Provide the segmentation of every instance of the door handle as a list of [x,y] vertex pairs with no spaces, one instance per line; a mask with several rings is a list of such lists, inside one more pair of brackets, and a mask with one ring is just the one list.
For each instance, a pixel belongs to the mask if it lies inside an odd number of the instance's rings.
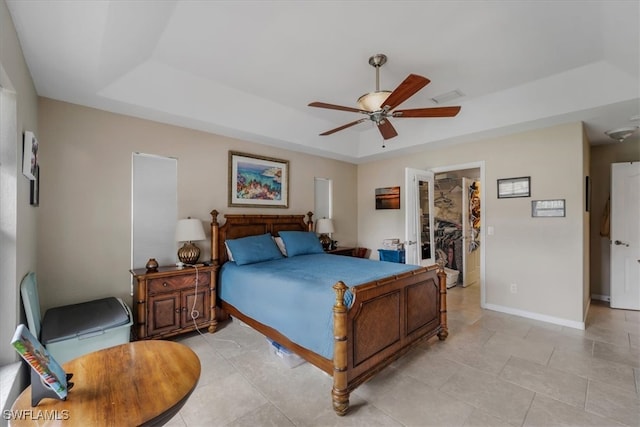
[[616,245],[622,245],[626,247],[629,247],[629,243],[624,242],[619,240],[615,240],[614,243]]
[[417,241],[406,241],[405,244],[408,245],[413,245],[417,243]]

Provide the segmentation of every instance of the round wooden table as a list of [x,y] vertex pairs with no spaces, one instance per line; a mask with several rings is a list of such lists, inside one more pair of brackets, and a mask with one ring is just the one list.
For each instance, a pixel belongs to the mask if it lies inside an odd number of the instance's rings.
[[74,383],[65,401],[48,398],[42,399],[37,407],[31,407],[31,386],[24,390],[13,405],[9,426],[117,426],[162,425],[174,416],[184,404],[196,386],[200,376],[201,368],[199,358],[189,347],[175,342],[158,340],[148,340],[129,343],[87,354],[63,364],[66,373],[74,373],[70,381]]

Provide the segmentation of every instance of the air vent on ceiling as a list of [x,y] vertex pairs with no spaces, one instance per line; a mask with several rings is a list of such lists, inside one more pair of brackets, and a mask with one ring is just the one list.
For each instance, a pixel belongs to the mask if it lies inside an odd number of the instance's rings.
[[433,102],[437,103],[438,104],[445,103],[464,96],[466,95],[458,89],[452,91],[444,93],[435,97],[431,98]]

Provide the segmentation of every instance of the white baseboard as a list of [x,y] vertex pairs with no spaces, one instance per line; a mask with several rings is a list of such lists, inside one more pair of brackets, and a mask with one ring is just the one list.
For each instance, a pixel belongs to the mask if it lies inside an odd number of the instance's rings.
[[531,319],[573,328],[581,330],[585,330],[585,322],[574,321],[541,314],[512,308],[493,304],[485,304],[483,308],[495,311],[509,314]]
[[590,299],[603,301],[610,302],[610,296],[608,295],[606,295],[592,294]]

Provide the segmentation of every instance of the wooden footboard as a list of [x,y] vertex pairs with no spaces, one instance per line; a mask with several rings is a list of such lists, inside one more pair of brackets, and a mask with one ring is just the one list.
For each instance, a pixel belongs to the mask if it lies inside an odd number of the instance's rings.
[[[339,415],[344,415],[348,409],[350,392],[405,353],[420,341],[437,334],[442,341],[448,334],[446,319],[446,277],[444,271],[436,266],[431,266],[382,280],[368,283],[348,289],[344,283],[338,282],[334,287],[336,294],[336,300],[333,311],[334,315],[334,380],[332,394],[334,411]],[[349,308],[344,305],[344,296],[347,291],[352,292],[353,302]]]
[[[345,415],[349,406],[349,395],[354,389],[404,354],[422,340],[437,335],[442,341],[448,336],[446,313],[446,276],[442,265],[426,267],[349,288],[342,282],[335,283],[334,287],[336,298],[333,308],[334,332],[334,353],[332,361],[306,349],[293,342],[276,330],[249,317],[224,301],[219,301],[223,310],[294,352],[306,360],[333,376],[332,400],[334,409],[338,415]],[[274,237],[281,230],[312,230],[311,211],[306,215],[225,215],[226,223],[221,228],[217,221],[218,211],[212,211],[211,235],[212,263],[221,264],[228,260],[223,241],[227,238],[235,238],[270,232]],[[346,292],[351,292],[350,307],[344,304]]]

